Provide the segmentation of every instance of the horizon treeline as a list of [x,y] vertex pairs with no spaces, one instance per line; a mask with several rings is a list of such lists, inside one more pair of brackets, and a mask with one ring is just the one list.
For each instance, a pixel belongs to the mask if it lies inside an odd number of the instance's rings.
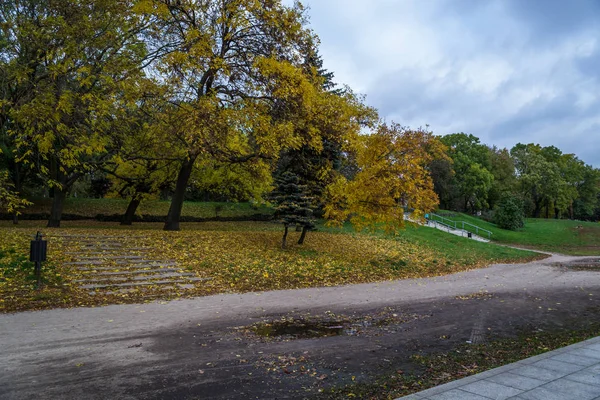
[[596,221],[600,219],[600,170],[586,163],[574,154],[563,153],[560,149],[554,146],[543,147],[538,144],[517,144],[511,149],[501,148],[484,144],[473,134],[458,133],[439,137],[448,148],[449,159],[432,161],[430,168],[436,193],[440,200],[440,208],[471,213],[484,212],[493,210],[505,196],[516,197],[522,201],[526,216],[536,218],[564,218]]

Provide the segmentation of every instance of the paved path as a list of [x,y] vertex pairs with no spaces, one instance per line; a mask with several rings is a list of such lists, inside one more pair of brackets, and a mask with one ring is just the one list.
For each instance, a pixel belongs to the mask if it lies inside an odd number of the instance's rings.
[[402,398],[404,400],[500,400],[505,399],[526,400],[600,400],[600,336],[587,341],[546,353],[433,388]]

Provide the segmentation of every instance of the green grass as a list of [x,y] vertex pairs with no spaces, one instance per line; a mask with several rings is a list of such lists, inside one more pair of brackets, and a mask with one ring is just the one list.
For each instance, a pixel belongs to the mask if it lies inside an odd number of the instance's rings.
[[[418,246],[428,248],[432,252],[451,259],[468,264],[472,263],[476,260],[480,260],[484,259],[492,262],[499,261],[514,260],[514,262],[522,261],[524,256],[533,256],[533,253],[523,253],[523,251],[490,243],[485,243],[472,240],[458,236],[449,234],[438,230],[407,223],[404,230],[400,230],[396,235],[390,235],[401,241],[405,241],[417,244]],[[318,226],[318,229],[326,232],[352,234],[354,233],[352,226],[348,223],[340,228],[327,227],[322,221]],[[391,236],[379,230],[373,235],[387,237]]]
[[492,232],[492,240],[500,243],[571,255],[600,255],[600,223],[566,220],[544,219],[527,219],[525,227],[517,231],[504,230],[493,224],[476,217],[459,213],[451,213],[455,215],[446,217],[456,221],[465,221],[488,230]]
[[[262,205],[253,205],[249,203],[203,202],[185,202],[182,211],[182,216],[187,217],[212,218],[217,216],[222,217],[235,217],[246,216],[254,214],[272,214],[272,208]],[[76,215],[93,218],[98,214],[105,215],[122,215],[125,211],[129,203],[129,199],[102,199],[68,198],[65,203],[63,213]],[[138,214],[155,216],[159,217],[166,216],[170,205],[170,201],[148,200],[142,203],[138,209]],[[51,208],[51,199],[38,199],[33,201],[35,204],[24,210],[24,214],[49,213]]]

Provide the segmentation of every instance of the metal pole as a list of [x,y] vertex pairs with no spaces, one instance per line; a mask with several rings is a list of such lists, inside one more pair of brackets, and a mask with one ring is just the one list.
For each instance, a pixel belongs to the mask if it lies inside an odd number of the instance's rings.
[[40,261],[36,261],[35,264],[35,274],[37,281],[37,288],[39,289],[41,285],[41,263]]

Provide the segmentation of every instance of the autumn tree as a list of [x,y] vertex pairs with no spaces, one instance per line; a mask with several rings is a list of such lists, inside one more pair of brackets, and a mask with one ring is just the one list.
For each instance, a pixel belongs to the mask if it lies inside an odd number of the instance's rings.
[[446,147],[430,132],[422,129],[412,130],[396,124],[381,124],[375,132],[367,135],[357,135],[348,145],[346,151],[355,153],[358,171],[351,181],[339,174],[334,182],[327,187],[326,206],[326,217],[334,223],[340,224],[349,219],[358,228],[383,226],[388,230],[394,230],[404,225],[404,214],[406,209],[412,210],[414,218],[420,218],[426,213],[434,210],[438,203],[438,198],[433,189],[433,184],[428,168],[432,159],[436,157],[442,158]]
[[276,180],[276,187],[272,194],[272,200],[276,207],[275,212],[275,216],[284,226],[284,233],[282,239],[282,248],[285,249],[287,245],[288,230],[290,226],[302,226],[302,232],[297,244],[303,244],[308,230],[314,229],[313,211],[311,207],[311,199],[306,194],[306,185],[301,185],[298,177],[293,172],[285,172]]
[[154,69],[170,90],[166,100],[177,107],[170,120],[175,120],[178,130],[169,138],[181,147],[180,166],[165,229],[177,231],[186,189],[196,162],[200,159],[212,158],[221,163],[244,163],[255,159],[276,160],[282,148],[296,144],[291,121],[273,120],[271,112],[275,102],[310,103],[310,86],[299,67],[299,47],[313,34],[304,27],[305,21],[304,9],[299,3],[289,7],[276,0],[213,0],[200,2],[161,0],[149,0],[138,3],[138,10],[158,17],[159,21],[153,27],[152,48],[168,48],[170,53],[154,65]]
[[64,199],[73,183],[95,165],[107,159],[111,128],[116,124],[121,103],[135,100],[127,97],[127,90],[142,72],[142,59],[146,56],[145,47],[139,36],[145,22],[133,15],[131,2],[106,0],[68,0],[57,2],[30,0],[21,0],[13,2],[2,2],[0,12],[3,34],[2,61],[20,86],[30,91],[18,101],[5,102],[7,118],[11,120],[9,133],[14,139],[23,165],[34,166],[52,190],[54,199],[48,227],[59,227]]
[[9,177],[9,172],[6,170],[0,170],[0,210],[15,215],[19,215],[21,209],[32,203],[20,197],[18,192],[15,191],[12,183]]
[[310,42],[301,50],[305,61],[301,64],[303,71],[319,95],[310,109],[302,107],[293,108],[288,104],[273,109],[276,117],[294,121],[295,135],[303,140],[301,145],[285,149],[280,156],[275,173],[275,177],[287,172],[292,172],[298,176],[302,184],[307,185],[307,189],[314,202],[313,206],[321,212],[323,191],[332,182],[337,172],[341,171],[345,161],[345,154],[342,149],[345,141],[366,126],[373,126],[377,119],[375,110],[364,105],[361,98],[353,93],[348,87],[341,89],[333,82],[334,74],[323,68],[323,63],[315,43]]

